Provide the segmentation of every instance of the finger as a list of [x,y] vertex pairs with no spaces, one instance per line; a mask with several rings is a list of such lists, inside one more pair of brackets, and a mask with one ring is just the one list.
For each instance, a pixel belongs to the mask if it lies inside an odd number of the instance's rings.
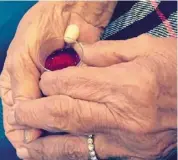
[[118,121],[115,121],[115,118],[110,110],[106,105],[101,103],[89,102],[81,100],[73,99],[69,97],[65,96],[60,96],[52,96],[36,100],[29,101],[21,103],[17,106],[16,105],[15,111],[8,115],[8,119],[10,124],[15,125],[20,124],[18,125],[23,125],[35,128],[38,128],[46,130],[50,132],[67,132],[79,134],[83,133],[84,134],[99,132],[109,132],[109,129],[118,127]]
[[[33,129],[29,129],[25,130],[21,129],[21,127],[19,127],[17,128],[12,126],[7,123],[7,116],[10,110],[12,110],[14,102],[13,102],[11,86],[10,82],[10,78],[9,74],[6,69],[4,66],[4,68],[0,78],[0,86],[2,102],[3,110],[3,119],[5,131],[5,133],[8,138],[12,144],[15,148],[19,146],[20,144],[24,143],[29,142],[39,137],[41,133]],[[26,137],[27,138],[25,140],[24,137]],[[7,59],[6,62],[7,64]],[[25,135],[26,133],[26,136]]]
[[[56,95],[60,94],[70,96],[74,98],[104,103],[104,97],[109,97],[107,96],[112,95],[112,87],[115,87],[115,85],[111,86],[110,81],[111,79],[114,83],[114,79],[116,79],[117,74],[123,74],[117,69],[104,68],[86,67],[70,67],[72,68],[67,68],[63,70],[60,70],[52,72],[46,72],[41,76],[40,87],[44,95],[50,96],[51,95]],[[119,81],[117,78],[117,83],[119,83]],[[114,73],[116,74],[109,74],[111,73],[115,72]],[[117,88],[113,88],[114,91]]]
[[[29,52],[26,41],[27,37],[28,36],[25,36],[30,25],[30,16],[29,11],[26,15],[26,16],[25,20],[22,20],[24,23],[19,25],[15,37],[11,43],[9,47],[5,65],[3,71],[7,72],[9,76],[9,83],[11,94],[11,98],[9,98],[9,96],[4,95],[3,98],[4,103],[3,106],[4,110],[3,112],[6,134],[8,138],[15,147],[17,143],[23,143],[24,141],[22,134],[24,134],[24,130],[20,130],[17,128],[8,124],[7,123],[7,115],[9,111],[11,105],[13,109],[13,104],[17,103],[17,101],[19,101],[38,97],[41,95],[40,92],[39,87],[36,87],[38,83],[37,79],[39,78],[39,74],[35,67],[33,62],[29,56],[28,54]],[[29,134],[32,139],[28,140],[33,140],[38,137],[39,137],[40,133],[40,132],[33,129],[29,129],[25,132],[28,133],[29,131]],[[13,99],[11,100],[12,102],[10,106],[8,101],[6,100]],[[36,78],[33,77],[33,75],[36,76],[35,74],[37,74]],[[32,8],[36,8],[37,5],[36,5]],[[4,92],[2,88],[2,93]]]
[[[18,27],[16,34],[8,50],[8,54],[11,59],[10,63],[7,65],[8,71],[10,75],[12,92],[13,98],[14,103],[25,100],[34,99],[41,97],[41,92],[39,88],[40,68],[39,58],[40,54],[45,54],[43,55],[49,54],[57,48],[58,48],[64,44],[57,38],[64,34],[64,29],[66,26],[69,15],[64,14],[64,15],[61,14],[61,10],[59,7],[57,17],[50,13],[56,12],[54,10],[55,3],[50,3],[47,5],[43,3],[38,3],[33,7],[31,8],[29,12],[27,12],[23,19]],[[59,29],[55,26],[60,26],[60,29]],[[52,19],[53,23],[49,23]],[[58,24],[62,21],[63,23]],[[33,23],[30,22],[33,20]]]
[[[21,146],[21,147],[17,149],[17,154],[19,158],[24,159],[44,160],[84,160],[89,158],[89,153],[87,135],[86,137],[82,136],[62,135],[64,136],[50,136],[42,138],[39,139],[29,144]],[[118,137],[112,137],[112,135],[108,135],[108,136],[100,134],[98,134],[94,136],[94,149],[98,159],[107,159],[110,157],[124,157],[128,156],[128,157],[137,155],[135,153],[131,152],[126,148],[125,149],[124,145],[120,145],[121,142],[118,143]]]
[[79,49],[79,47],[75,46],[75,47],[83,62],[87,64],[88,65],[101,67],[105,66],[109,66],[115,64],[131,61],[140,56],[145,56],[147,55],[146,50],[149,40],[149,36],[143,35],[141,35],[141,36],[126,40],[117,40],[111,41],[109,40],[99,41],[93,44],[87,45],[88,44],[83,44],[83,54]]
[[46,160],[55,160],[59,159],[64,160],[87,160],[88,158],[88,151],[87,138],[83,137],[67,136],[49,136],[47,137],[41,138],[29,144],[17,149],[17,154],[19,158],[23,159]]
[[[63,46],[64,41],[59,38],[63,37],[65,29],[67,25],[67,21],[70,15],[68,14],[62,14],[61,6],[56,3],[48,3],[48,6],[44,3],[38,3],[31,8],[29,12],[27,12],[23,19],[18,27],[17,32],[8,50],[8,54],[12,57],[11,63],[8,66],[8,68],[11,78],[13,97],[15,100],[15,102],[19,100],[34,99],[41,97],[41,93],[39,87],[39,82],[40,74],[39,70],[41,69],[39,58],[41,56],[45,56],[51,54],[55,50]],[[49,23],[52,21],[54,23]],[[30,22],[33,20],[33,23]],[[53,9],[56,8],[56,10]]]
[[40,136],[41,132],[34,129],[26,129],[26,130],[18,128],[19,127],[15,127],[9,124],[7,120],[7,117],[10,112],[11,109],[12,111],[12,106],[7,105],[4,101],[2,101],[3,107],[3,120],[5,131],[5,135],[6,135],[8,139],[12,144],[15,148],[24,143],[27,143],[36,139]]
[[[31,58],[25,59],[18,59],[18,55],[16,61],[14,61],[13,66],[10,67],[9,72],[10,77],[11,81],[12,97],[14,103],[13,104],[29,99],[33,99],[41,96],[40,89],[39,90],[38,84],[39,80],[38,79],[40,75],[39,74],[39,73],[35,67],[33,62],[29,59]],[[27,133],[28,137],[29,138],[24,139],[23,142],[28,142],[33,140],[39,137],[41,133],[39,130],[32,129],[22,130],[18,130],[20,129],[15,127],[12,129],[17,129],[16,133],[18,132],[20,136],[21,134],[19,133]],[[27,66],[21,61],[25,60],[27,65]],[[5,121],[7,121],[7,116],[6,118]],[[9,134],[12,136],[13,136],[13,134]],[[6,116],[8,112],[7,111]],[[14,107],[13,105],[12,108]],[[13,142],[13,137],[12,140]]]
[[[17,62],[13,61],[13,65],[11,66],[9,70],[10,74],[12,90],[13,95],[14,103],[16,103],[19,101],[37,98],[41,96],[40,90],[38,86],[38,85],[40,74],[32,61],[29,56],[27,56],[23,59],[19,58],[19,60],[17,55]],[[26,61],[26,64],[24,64],[24,61]],[[24,54],[28,54],[27,52]]]
[[[31,46],[34,38],[24,35],[28,35],[29,25],[31,23],[31,19],[35,12],[36,12],[39,5],[37,4],[30,9],[30,11],[25,14],[25,16],[19,25],[15,36],[8,49],[8,56],[7,58],[10,63],[7,64],[7,69],[9,73],[14,103],[18,101],[29,99],[34,99],[41,96],[39,88],[37,87],[38,81],[40,75],[34,62],[32,59],[33,56],[30,56]],[[34,31],[30,34],[32,35]]]

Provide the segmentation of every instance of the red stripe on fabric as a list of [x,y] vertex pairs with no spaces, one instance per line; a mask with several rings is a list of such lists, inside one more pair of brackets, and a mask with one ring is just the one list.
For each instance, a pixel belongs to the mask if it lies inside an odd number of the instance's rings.
[[167,31],[169,34],[169,36],[174,37],[176,37],[176,34],[173,29],[169,21],[170,20],[167,20],[165,16],[158,7],[158,3],[155,1],[150,1],[150,2],[156,11],[159,17],[162,21],[165,26]]

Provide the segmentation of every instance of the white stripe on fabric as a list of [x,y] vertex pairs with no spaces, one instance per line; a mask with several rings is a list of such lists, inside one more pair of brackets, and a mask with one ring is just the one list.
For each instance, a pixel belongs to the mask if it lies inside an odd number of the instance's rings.
[[172,13],[169,19],[170,22],[174,31],[176,34],[177,36],[177,20],[178,12],[177,11],[173,13]]
[[[170,36],[164,24],[162,23],[156,27],[148,32],[148,33],[157,37],[167,37],[172,36],[171,34]],[[170,22],[173,29],[177,36],[177,11],[173,13],[169,16],[168,21]]]
[[105,39],[110,36],[117,33],[118,32],[122,30],[132,24],[142,19],[152,12],[156,10],[154,8],[149,1],[140,1],[135,4],[134,4],[130,10],[123,15],[118,18],[107,26],[104,33],[101,38],[101,39]]

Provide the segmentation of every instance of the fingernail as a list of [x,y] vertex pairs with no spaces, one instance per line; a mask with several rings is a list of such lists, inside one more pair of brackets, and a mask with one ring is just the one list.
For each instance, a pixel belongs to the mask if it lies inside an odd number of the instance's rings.
[[26,159],[30,158],[28,150],[25,148],[18,148],[16,152],[17,156],[21,159]]
[[66,43],[73,43],[78,39],[79,35],[79,27],[77,25],[73,24],[72,24],[68,26],[65,32],[64,39]]
[[32,139],[31,135],[28,130],[24,130],[24,143],[29,143]]
[[24,143],[30,143],[31,142],[40,136],[40,132],[36,130],[32,129],[27,129],[29,130],[24,130]]
[[8,115],[7,120],[8,123],[12,125],[15,124],[16,124],[15,113],[15,111],[11,111]]

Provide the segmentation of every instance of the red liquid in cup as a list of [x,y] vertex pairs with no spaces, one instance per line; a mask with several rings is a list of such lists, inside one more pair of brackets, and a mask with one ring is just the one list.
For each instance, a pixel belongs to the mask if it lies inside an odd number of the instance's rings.
[[57,70],[58,70],[69,67],[70,66],[76,66],[80,61],[80,59],[76,51],[72,48],[65,48],[63,49],[57,50],[53,52],[50,56],[47,57],[45,64],[45,68],[52,71]]

